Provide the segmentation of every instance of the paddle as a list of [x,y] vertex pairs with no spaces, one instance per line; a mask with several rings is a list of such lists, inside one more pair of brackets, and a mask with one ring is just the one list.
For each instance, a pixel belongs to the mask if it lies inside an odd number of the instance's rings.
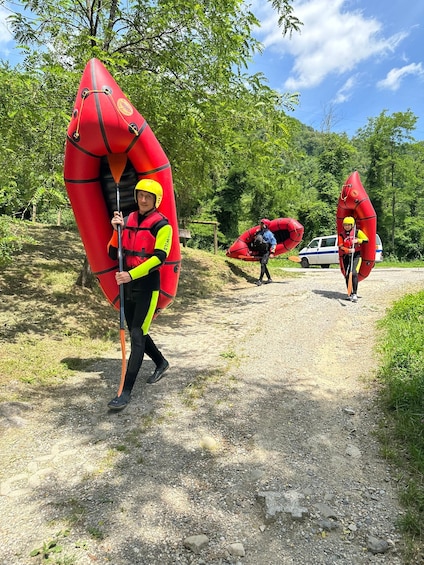
[[288,256],[287,259],[291,261],[299,263],[301,262],[301,258],[297,256]]
[[351,296],[352,292],[353,282],[353,266],[354,252],[355,226],[356,224],[353,225],[353,230],[352,243],[353,249],[351,255],[351,260],[349,274],[348,280],[347,291],[348,296]]
[[[118,153],[116,154],[108,154],[108,161],[110,169],[116,185],[116,195],[117,211],[120,212],[120,194],[119,183],[127,162],[127,155],[124,153]],[[121,395],[123,389],[126,371],[125,329],[124,300],[124,287],[122,283],[119,287],[120,311],[120,336],[122,360],[120,385],[118,391],[117,396]],[[121,273],[123,270],[122,236],[120,224],[118,225],[118,268]]]

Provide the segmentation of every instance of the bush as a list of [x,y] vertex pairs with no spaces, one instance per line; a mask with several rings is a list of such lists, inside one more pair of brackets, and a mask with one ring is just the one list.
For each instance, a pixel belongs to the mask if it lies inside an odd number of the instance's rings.
[[27,243],[33,243],[34,241],[32,237],[27,234],[27,223],[22,220],[17,220],[3,214],[0,218],[0,266],[4,266],[12,262],[15,255],[21,251],[24,244]]

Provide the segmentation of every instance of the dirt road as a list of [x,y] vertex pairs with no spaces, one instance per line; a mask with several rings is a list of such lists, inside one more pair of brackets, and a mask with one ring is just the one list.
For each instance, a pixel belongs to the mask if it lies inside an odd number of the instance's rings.
[[[153,365],[147,359],[128,407],[123,413],[108,413],[106,403],[115,393],[120,371],[120,348],[59,388],[22,403],[1,404],[0,534],[3,544],[0,561],[4,565],[29,565],[49,554],[51,563],[133,565],[218,565],[227,563],[253,565],[403,564],[399,551],[403,544],[395,525],[401,510],[397,501],[396,474],[379,455],[379,445],[375,435],[378,419],[372,376],[378,364],[373,350],[378,334],[374,325],[394,299],[406,292],[423,289],[424,269],[377,269],[359,286],[359,303],[346,302],[343,281],[338,270],[311,269],[300,271],[297,279],[275,276],[274,284],[257,287],[247,282],[205,302],[200,307],[178,315],[171,310],[156,322],[151,331],[172,365],[165,378],[155,385],[144,385]],[[53,554],[47,543],[53,540],[62,551]],[[32,550],[40,548],[39,556],[29,557]]]

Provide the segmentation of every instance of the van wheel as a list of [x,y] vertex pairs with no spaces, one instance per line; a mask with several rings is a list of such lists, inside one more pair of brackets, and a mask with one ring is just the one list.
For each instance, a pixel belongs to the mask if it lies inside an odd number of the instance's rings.
[[301,260],[301,266],[304,268],[309,268],[309,262],[307,258],[305,257],[304,256]]
[[322,263],[321,268],[328,268],[331,266],[328,264],[323,264]]

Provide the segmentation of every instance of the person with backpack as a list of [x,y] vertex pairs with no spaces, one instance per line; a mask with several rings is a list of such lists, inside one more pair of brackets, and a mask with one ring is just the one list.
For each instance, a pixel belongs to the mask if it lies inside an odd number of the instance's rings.
[[352,278],[351,293],[347,298],[353,302],[357,302],[358,274],[361,264],[361,258],[360,247],[362,243],[368,242],[368,238],[364,232],[355,227],[355,219],[350,216],[343,218],[343,231],[338,236],[338,243],[342,258],[347,288],[349,289],[349,279]]
[[133,387],[142,364],[145,352],[154,362],[157,368],[147,381],[151,385],[162,378],[164,372],[169,368],[169,364],[157,347],[148,333],[155,312],[160,290],[160,268],[165,261],[171,248],[172,238],[172,227],[165,216],[156,210],[163,198],[163,190],[160,183],[152,179],[143,179],[136,184],[134,194],[139,209],[123,218],[122,212],[115,211],[111,221],[114,231],[108,246],[109,256],[115,260],[118,256],[118,225],[122,230],[121,243],[122,247],[124,270],[116,273],[116,280],[118,285],[124,284],[124,312],[131,339],[131,350],[127,366],[122,393],[107,404],[111,410],[122,410],[128,405]]
[[275,251],[277,243],[275,236],[269,228],[271,223],[269,219],[263,218],[260,222],[260,227],[255,234],[252,243],[252,249],[260,255],[260,262],[261,268],[259,278],[255,284],[258,286],[262,285],[265,274],[267,278],[266,284],[272,283],[272,279],[267,266],[270,257],[272,257]]

